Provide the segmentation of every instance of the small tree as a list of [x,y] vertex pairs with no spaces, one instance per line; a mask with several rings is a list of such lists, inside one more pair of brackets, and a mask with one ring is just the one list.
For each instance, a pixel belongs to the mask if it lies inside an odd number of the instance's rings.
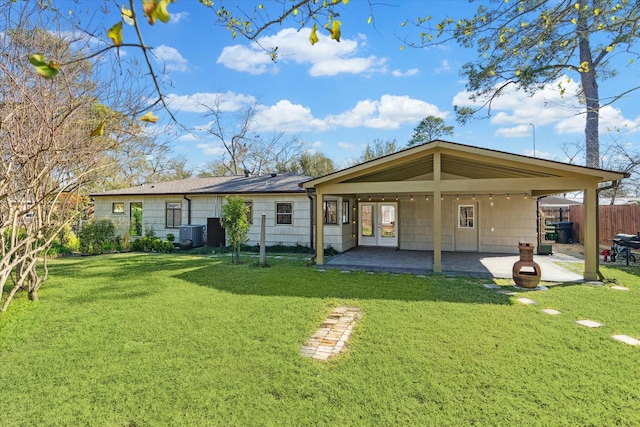
[[[222,208],[222,215],[221,222],[226,232],[227,237],[233,248],[233,251],[236,255],[236,262],[240,263],[240,248],[241,244],[247,241],[247,235],[250,225],[247,219],[247,213],[249,209],[246,205],[244,199],[238,196],[232,197],[227,195],[226,203]],[[233,254],[232,261],[233,263]]]

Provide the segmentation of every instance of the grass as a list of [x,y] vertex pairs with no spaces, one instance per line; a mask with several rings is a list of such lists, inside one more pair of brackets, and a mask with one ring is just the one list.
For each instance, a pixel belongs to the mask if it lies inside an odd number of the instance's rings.
[[[61,259],[53,263],[50,282],[40,291],[41,303],[33,304],[20,297],[0,319],[0,388],[3,396],[0,425],[94,425],[98,426],[225,425],[633,425],[640,423],[639,348],[612,341],[611,334],[620,333],[640,338],[640,311],[637,306],[640,284],[638,268],[605,269],[605,274],[631,289],[625,293],[606,286],[564,285],[525,295],[539,302],[534,306],[522,306],[512,298],[481,287],[487,280],[459,277],[350,273],[304,267],[304,257],[269,257],[270,268],[255,268],[247,256],[243,265],[230,265],[227,257],[136,254]],[[320,362],[299,356],[300,348],[334,306],[357,305],[363,314],[350,339],[347,352],[331,362]],[[591,330],[572,323],[584,317],[605,323],[605,327]],[[563,312],[556,317],[541,313],[540,308],[555,308]]]

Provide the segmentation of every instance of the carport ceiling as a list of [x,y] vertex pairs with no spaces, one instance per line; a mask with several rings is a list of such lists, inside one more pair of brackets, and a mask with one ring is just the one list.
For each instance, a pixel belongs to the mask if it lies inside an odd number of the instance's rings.
[[[487,162],[477,159],[471,159],[445,154],[441,154],[441,170],[443,174],[470,179],[528,178],[533,177],[551,177],[556,175],[527,169],[523,164],[506,165]],[[397,165],[349,179],[344,183],[405,181],[433,173],[433,153],[429,155],[408,161]]]

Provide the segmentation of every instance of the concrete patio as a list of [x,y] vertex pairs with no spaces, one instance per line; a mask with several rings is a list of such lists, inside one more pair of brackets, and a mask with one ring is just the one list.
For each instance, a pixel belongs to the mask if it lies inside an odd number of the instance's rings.
[[[358,247],[326,259],[323,267],[350,270],[383,271],[401,273],[425,274],[432,273],[433,267],[433,251],[404,251],[393,248],[371,247]],[[502,254],[463,252],[442,252],[442,259],[443,273],[451,275],[468,275],[491,278],[512,278],[512,268],[514,263],[519,260],[519,256],[514,254]],[[542,275],[541,280],[545,282],[572,282],[583,281],[582,275],[563,268],[559,263],[583,263],[582,259],[566,254],[556,253],[552,255],[534,255],[534,261],[539,264]]]

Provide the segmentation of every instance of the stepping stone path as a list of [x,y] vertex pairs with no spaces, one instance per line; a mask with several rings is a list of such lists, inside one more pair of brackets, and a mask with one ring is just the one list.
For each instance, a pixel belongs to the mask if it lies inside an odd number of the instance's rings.
[[[612,335],[611,338],[617,341],[625,343],[634,346],[640,346],[640,339],[635,338],[625,335]],[[519,292],[500,290],[502,287],[493,283],[482,284],[486,289],[497,290],[498,293],[509,296],[514,296],[519,294]],[[603,327],[604,324],[591,320],[586,319],[584,320],[576,320],[574,323],[590,328],[596,328]],[[550,289],[545,286],[539,286],[532,289],[515,286],[513,287],[519,291],[546,291]],[[535,305],[537,302],[528,298],[517,298],[518,302],[525,305]],[[562,313],[559,310],[547,308],[540,311],[549,315],[558,315]],[[629,288],[619,285],[613,285],[610,289],[622,291],[629,291]],[[587,282],[584,284],[604,286],[604,282]]]
[[301,349],[300,354],[304,356],[319,360],[325,361],[335,357],[344,348],[354,326],[361,317],[360,310],[356,307],[339,307],[334,309],[320,327]]
[[628,344],[634,346],[640,346],[640,340],[624,335],[614,335],[613,334],[612,339]]
[[578,320],[574,322],[577,324],[591,328],[596,328],[604,326],[603,324],[592,320],[584,319],[586,320]]
[[630,289],[628,288],[623,286],[617,285],[615,285],[611,287],[611,289],[624,291],[628,291]]

